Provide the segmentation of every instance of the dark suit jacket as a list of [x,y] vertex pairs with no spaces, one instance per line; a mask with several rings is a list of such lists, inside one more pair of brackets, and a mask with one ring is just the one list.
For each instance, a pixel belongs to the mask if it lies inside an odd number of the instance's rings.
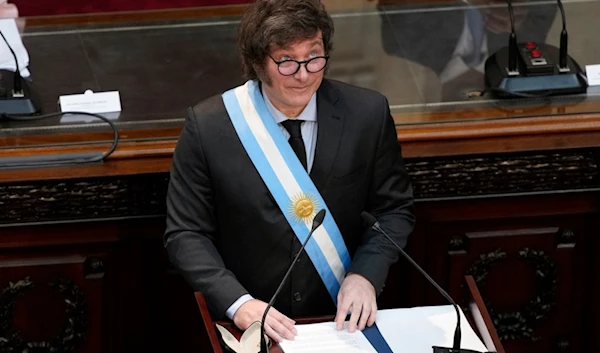
[[[243,294],[249,294],[268,303],[301,245],[246,153],[235,131],[219,94],[191,108],[175,152],[167,198],[167,225],[164,244],[172,262],[196,291],[203,291],[214,318],[222,318],[230,305]],[[380,294],[386,279],[389,266],[397,260],[399,254],[384,237],[363,226],[360,214],[366,210],[376,216],[381,224],[403,247],[414,224],[412,189],[401,156],[394,124],[385,97],[376,92],[325,79],[317,92],[318,135],[314,162],[310,175],[337,223],[353,260],[350,271],[365,276]],[[281,312],[292,317],[335,313],[333,302],[308,256],[304,252],[274,305]]]

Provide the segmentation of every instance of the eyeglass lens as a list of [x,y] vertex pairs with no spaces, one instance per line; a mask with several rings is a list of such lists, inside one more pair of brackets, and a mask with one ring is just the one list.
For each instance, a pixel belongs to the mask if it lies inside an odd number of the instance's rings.
[[[320,57],[319,57],[308,60],[306,63],[306,68],[308,72],[315,73],[321,71],[324,67],[326,63],[327,59]],[[297,62],[292,60],[288,60],[283,62],[279,64],[279,72],[283,75],[291,75],[297,72],[300,64]]]

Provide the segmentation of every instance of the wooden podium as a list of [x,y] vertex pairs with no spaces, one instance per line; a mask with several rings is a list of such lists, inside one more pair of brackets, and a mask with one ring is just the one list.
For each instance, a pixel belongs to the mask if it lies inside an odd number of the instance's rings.
[[[490,316],[472,276],[465,276],[465,281],[468,288],[469,298],[469,302],[468,307],[465,313],[472,327],[479,336],[489,352],[505,353]],[[203,322],[208,334],[212,348],[215,353],[223,353],[216,328],[208,310],[204,297],[201,292],[196,292],[195,295],[200,311]],[[324,316],[322,317],[294,318],[298,324],[304,324],[329,321],[333,320],[334,316]],[[240,339],[242,332],[235,327],[231,321],[218,321],[217,323],[223,326],[233,333],[235,337]],[[279,345],[275,345],[270,348],[270,353],[283,353]]]

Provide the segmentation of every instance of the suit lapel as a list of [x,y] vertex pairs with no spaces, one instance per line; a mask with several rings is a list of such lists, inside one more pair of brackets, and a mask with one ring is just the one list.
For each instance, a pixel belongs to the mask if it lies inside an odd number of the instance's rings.
[[318,125],[317,140],[315,155],[310,175],[316,187],[320,189],[325,186],[329,178],[337,155],[343,128],[344,118],[336,104],[339,99],[339,92],[333,87],[329,81],[324,79],[317,93],[317,121]]

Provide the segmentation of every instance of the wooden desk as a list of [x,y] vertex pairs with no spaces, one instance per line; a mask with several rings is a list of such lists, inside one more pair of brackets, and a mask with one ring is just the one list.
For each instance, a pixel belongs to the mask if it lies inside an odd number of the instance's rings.
[[[472,276],[465,276],[464,281],[468,291],[468,304],[465,314],[471,326],[486,347],[488,352],[505,353],[504,347],[498,336],[491,318],[479,291],[476,283]],[[213,321],[210,314],[204,297],[201,292],[196,292],[195,295],[199,310],[212,346],[212,350],[216,353],[224,353],[221,345],[215,323],[221,325],[239,339],[243,333],[230,321]],[[331,322],[336,318],[333,316],[321,316],[323,317],[294,318],[298,325],[325,322]],[[270,347],[269,352],[274,353],[282,353],[283,351],[278,344],[274,344]]]
[[[58,328],[70,317],[81,323],[71,341],[77,352],[165,352],[202,351],[208,343],[191,291],[168,263],[162,244],[165,208],[164,201],[171,159],[187,106],[241,82],[234,38],[235,11],[230,9],[210,14],[221,17],[213,30],[201,13],[180,13],[183,19],[143,16],[137,24],[131,14],[72,17],[33,20],[22,37],[31,57],[31,69],[46,113],[56,111],[56,97],[88,89],[121,91],[123,111],[117,122],[121,138],[117,150],[102,164],[0,171],[0,287],[7,288],[9,282],[20,283],[24,298],[13,295],[6,303],[16,303],[13,324],[24,333],[11,336],[8,344],[15,345],[19,338],[50,342],[63,336]],[[599,190],[600,102],[593,90],[584,100],[565,98],[536,101],[502,102],[444,96],[449,90],[439,79],[435,63],[419,62],[418,43],[395,51],[388,40],[405,18],[395,9],[378,16],[376,4],[365,2],[366,16],[336,16],[337,36],[330,76],[382,91],[388,97],[417,199],[418,225],[407,246],[411,255],[464,306],[468,303],[465,273],[474,277],[507,352],[577,352],[583,347],[600,348],[592,333],[599,332],[599,292],[592,279],[599,277]],[[112,135],[104,125],[91,122],[65,122],[57,118],[34,122],[0,122],[0,157],[107,150]],[[419,274],[402,260],[392,268],[380,300],[380,308],[446,304]],[[597,3],[566,3],[567,10],[578,15],[578,22],[596,26]],[[599,38],[589,35],[583,43],[570,45],[581,64],[594,63],[593,49]],[[417,27],[438,24],[438,13],[428,10],[418,15]],[[49,287],[56,277],[72,280],[64,293]],[[65,312],[64,297],[77,298],[77,312]],[[449,27],[459,16],[447,9],[442,11]],[[550,38],[548,25],[544,31],[531,34]],[[585,35],[576,28],[569,33],[572,38]],[[458,92],[477,89],[465,83]],[[540,19],[548,12],[547,5],[541,5]],[[210,46],[197,38],[211,38]],[[537,5],[527,8],[535,15]]]

